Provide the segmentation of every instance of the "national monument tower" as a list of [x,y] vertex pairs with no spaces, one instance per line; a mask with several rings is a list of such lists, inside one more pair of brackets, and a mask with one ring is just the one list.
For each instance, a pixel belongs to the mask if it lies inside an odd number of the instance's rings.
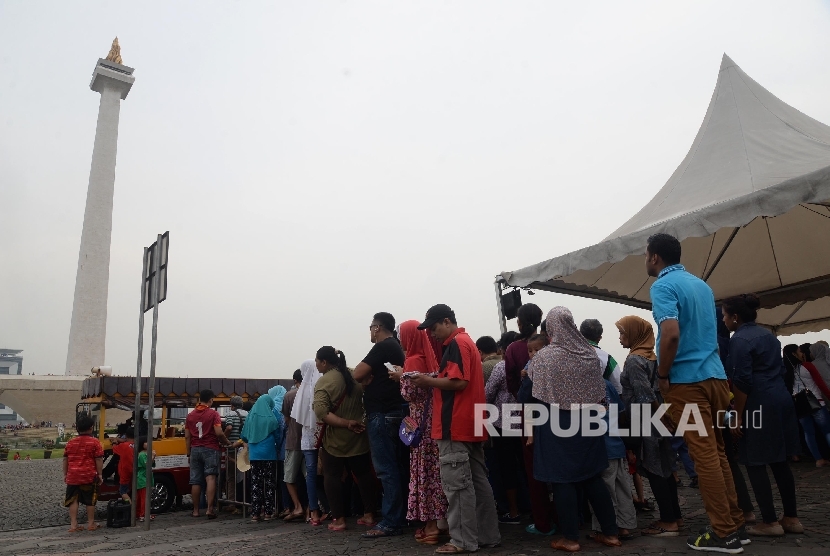
[[113,202],[120,101],[126,98],[134,81],[133,68],[123,65],[117,36],[106,59],[98,59],[89,88],[101,94],[86,202],[77,271],[65,375],[87,375],[92,367],[105,364],[105,345]]

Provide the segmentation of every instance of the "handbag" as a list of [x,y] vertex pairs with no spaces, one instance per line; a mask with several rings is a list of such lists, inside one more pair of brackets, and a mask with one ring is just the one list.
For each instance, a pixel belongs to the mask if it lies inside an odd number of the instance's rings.
[[431,410],[432,392],[430,392],[423,410],[420,425],[410,416],[405,417],[401,422],[399,430],[399,438],[405,445],[411,448],[415,448],[419,446],[422,440],[428,416]]
[[797,417],[800,418],[811,416],[816,411],[822,408],[822,406],[815,395],[805,386],[798,370],[797,369],[796,376],[801,384],[802,388],[799,392],[793,395],[793,399]]

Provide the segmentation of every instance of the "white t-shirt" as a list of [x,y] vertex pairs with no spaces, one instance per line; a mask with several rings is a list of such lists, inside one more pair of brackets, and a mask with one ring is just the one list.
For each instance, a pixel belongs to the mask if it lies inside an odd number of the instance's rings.
[[793,385],[793,396],[805,388],[812,392],[823,406],[825,405],[822,393],[817,386],[810,373],[804,366],[800,365],[796,368]]

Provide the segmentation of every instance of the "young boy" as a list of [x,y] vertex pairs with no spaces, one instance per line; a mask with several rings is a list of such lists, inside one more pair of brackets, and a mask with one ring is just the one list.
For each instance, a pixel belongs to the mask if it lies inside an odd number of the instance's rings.
[[130,497],[132,482],[134,451],[134,428],[127,428],[124,432],[124,438],[117,438],[113,440],[113,453],[118,455],[119,494],[124,501],[130,502]]
[[102,481],[103,449],[99,441],[91,435],[94,424],[93,419],[84,413],[78,419],[76,425],[79,435],[68,442],[64,451],[63,468],[66,490],[64,506],[69,508],[71,528],[68,532],[79,532],[84,530],[84,526],[79,526],[77,522],[78,506],[82,503],[87,506],[88,525],[87,529],[91,531],[100,527],[95,523],[95,508],[97,501],[99,485]]

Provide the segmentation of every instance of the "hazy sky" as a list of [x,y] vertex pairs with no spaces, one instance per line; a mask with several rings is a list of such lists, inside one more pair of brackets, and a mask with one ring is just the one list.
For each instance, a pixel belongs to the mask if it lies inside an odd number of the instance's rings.
[[[170,376],[286,377],[322,345],[335,345],[355,365],[370,348],[368,326],[375,311],[391,311],[399,321],[421,317],[432,303],[449,303],[473,337],[499,333],[492,278],[501,271],[513,270],[595,243],[620,226],[659,190],[688,151],[711,98],[723,52],[775,95],[821,122],[830,123],[830,5],[826,2],[473,2],[72,2],[0,1],[0,347],[23,349],[25,372],[64,373],[75,277],[99,96],[88,89],[92,71],[117,34],[125,64],[135,68],[135,86],[122,104],[114,205],[106,362],[119,374],[135,374],[141,252],[161,232],[170,230],[169,295],[160,308],[158,373]],[[649,314],[614,304],[543,293],[531,298],[545,310],[560,303],[571,308],[577,320],[598,317],[609,331],[603,345],[622,360],[613,322],[628,313]]]

